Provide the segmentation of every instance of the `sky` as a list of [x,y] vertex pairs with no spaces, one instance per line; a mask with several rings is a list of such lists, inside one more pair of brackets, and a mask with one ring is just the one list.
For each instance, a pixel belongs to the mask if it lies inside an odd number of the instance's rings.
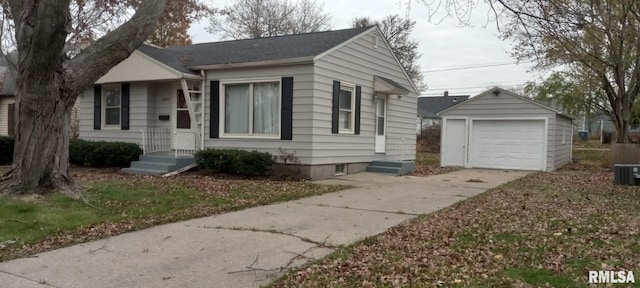
[[[421,94],[425,96],[441,96],[446,89],[450,95],[469,95],[474,96],[494,86],[509,88],[521,86],[528,81],[540,81],[544,74],[531,71],[532,63],[528,62],[519,63],[510,55],[511,43],[500,39],[495,22],[487,22],[488,8],[482,0],[472,12],[470,24],[463,26],[456,20],[450,18],[436,24],[435,20],[429,21],[429,11],[423,4],[413,3],[408,12],[404,0],[315,0],[324,5],[324,11],[332,17],[332,25],[334,30],[350,28],[354,17],[369,17],[375,20],[381,19],[390,14],[397,14],[408,17],[417,22],[410,37],[418,42],[418,50],[422,56],[419,61],[428,89]],[[210,23],[205,19],[199,23],[195,23],[189,31],[194,43],[220,41],[221,35],[210,34],[205,29]],[[207,0],[212,7],[219,8],[229,5],[232,0]],[[439,20],[444,16],[444,12],[435,15],[434,19]]]

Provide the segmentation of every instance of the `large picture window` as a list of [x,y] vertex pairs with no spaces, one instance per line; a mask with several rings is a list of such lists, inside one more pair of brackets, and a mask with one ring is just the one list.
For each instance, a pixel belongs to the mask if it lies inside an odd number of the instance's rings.
[[339,128],[340,132],[351,133],[353,132],[354,122],[354,111],[355,103],[354,105],[355,87],[353,86],[343,85],[340,87],[339,102]]
[[269,136],[278,137],[280,133],[280,117],[281,113],[280,102],[280,81],[270,81],[266,82],[240,83],[227,83],[223,84],[224,94],[224,135],[251,136]]
[[121,90],[119,86],[105,86],[103,89],[103,104],[104,126],[115,126],[119,127],[121,118]]

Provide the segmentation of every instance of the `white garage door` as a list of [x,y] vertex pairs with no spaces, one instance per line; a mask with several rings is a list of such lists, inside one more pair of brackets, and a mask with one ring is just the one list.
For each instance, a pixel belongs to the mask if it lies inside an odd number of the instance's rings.
[[517,169],[526,170],[544,170],[545,163],[544,154],[545,149],[544,136],[545,131],[544,120],[474,120],[471,135],[471,166],[481,168]]

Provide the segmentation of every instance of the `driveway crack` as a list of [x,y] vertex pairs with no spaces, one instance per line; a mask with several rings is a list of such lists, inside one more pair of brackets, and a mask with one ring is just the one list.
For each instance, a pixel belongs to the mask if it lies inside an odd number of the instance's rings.
[[60,288],[62,287],[55,286],[50,284],[43,280],[39,280],[39,281],[28,278],[17,274],[11,273],[6,271],[0,270],[0,274],[1,273],[22,279],[30,282],[37,283],[44,286],[56,288]]
[[304,242],[316,245],[317,248],[325,248],[334,249],[338,247],[327,243],[327,241],[331,236],[331,234],[327,235],[322,242],[311,239],[307,237],[304,237],[293,234],[270,229],[247,228],[241,227],[229,227],[217,226],[213,227],[204,225],[206,226],[199,226],[196,228],[211,229],[223,230],[240,231],[245,231],[259,233],[266,233],[289,236],[296,238]]
[[361,211],[372,212],[389,214],[404,215],[415,216],[419,216],[423,214],[416,213],[412,213],[401,211],[396,211],[396,212],[384,210],[370,209],[364,208],[360,208],[345,206],[339,206],[324,204],[309,204],[301,202],[297,202],[295,203],[305,205],[312,206],[325,207],[341,209],[356,210]]

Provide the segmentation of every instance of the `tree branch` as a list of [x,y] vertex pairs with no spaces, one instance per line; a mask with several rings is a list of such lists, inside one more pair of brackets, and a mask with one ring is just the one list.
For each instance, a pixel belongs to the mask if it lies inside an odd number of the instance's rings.
[[[147,0],[138,9],[131,19],[95,42],[72,59],[66,62],[65,69],[65,78],[67,93],[73,97],[80,94],[85,89],[100,78],[111,68],[125,59],[147,39],[150,34],[154,31],[156,23],[164,10],[167,0],[157,0],[155,1]],[[122,39],[129,39],[129,41],[122,41]]]

